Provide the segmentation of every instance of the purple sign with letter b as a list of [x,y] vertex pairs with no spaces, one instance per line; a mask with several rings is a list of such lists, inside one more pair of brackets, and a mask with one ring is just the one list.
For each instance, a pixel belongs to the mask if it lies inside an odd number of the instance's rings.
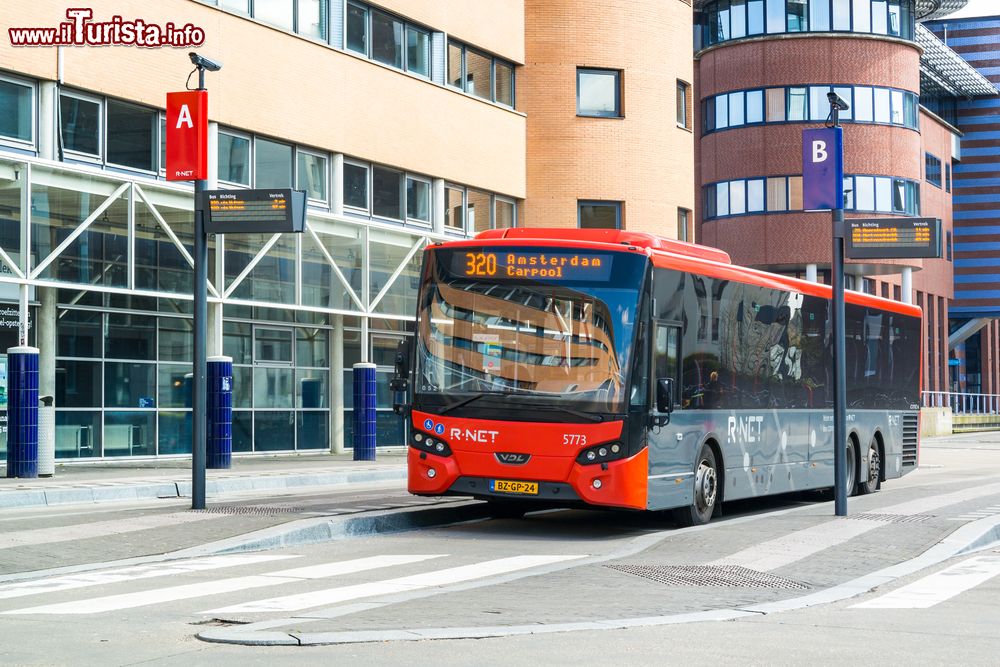
[[803,130],[802,146],[803,172],[803,210],[829,210],[843,207],[843,150],[842,127]]

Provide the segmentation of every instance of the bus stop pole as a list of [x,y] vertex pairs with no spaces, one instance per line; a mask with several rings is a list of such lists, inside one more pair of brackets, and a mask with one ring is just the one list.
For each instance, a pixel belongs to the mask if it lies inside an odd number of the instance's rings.
[[[832,311],[834,382],[834,466],[835,488],[834,495],[836,516],[847,516],[846,412],[845,310],[844,289],[845,229],[842,188],[842,182],[839,186],[840,195],[836,197],[837,207],[832,210]],[[833,126],[839,127],[839,106],[831,103]],[[842,144],[836,147],[842,154],[843,148]]]
[[[206,458],[207,436],[207,268],[208,260],[207,241],[204,229],[204,212],[202,208],[202,194],[207,188],[207,180],[195,180],[194,185],[194,307],[193,315],[194,357],[192,397],[192,510],[206,509]],[[198,90],[205,90],[205,68],[198,66],[199,81]]]

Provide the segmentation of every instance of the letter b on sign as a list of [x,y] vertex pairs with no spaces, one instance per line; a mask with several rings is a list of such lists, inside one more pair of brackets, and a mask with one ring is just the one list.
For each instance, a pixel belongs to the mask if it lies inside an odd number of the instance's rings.
[[803,210],[828,210],[843,207],[843,166],[842,127],[804,130],[802,139],[803,195]]
[[826,149],[827,146],[825,141],[812,141],[812,163],[818,163],[825,162],[828,157]]

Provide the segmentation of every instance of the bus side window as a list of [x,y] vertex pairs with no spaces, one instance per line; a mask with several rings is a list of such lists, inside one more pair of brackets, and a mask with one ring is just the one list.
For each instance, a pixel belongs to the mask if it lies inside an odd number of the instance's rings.
[[[674,378],[675,394],[679,381],[679,354],[680,332],[679,327],[660,324],[656,324],[656,330],[653,367],[655,380],[666,378]],[[675,395],[674,400],[677,404],[677,396]]]

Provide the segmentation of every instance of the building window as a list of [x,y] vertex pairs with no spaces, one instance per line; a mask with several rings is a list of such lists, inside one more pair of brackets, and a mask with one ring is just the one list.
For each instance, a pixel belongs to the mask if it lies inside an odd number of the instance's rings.
[[457,186],[447,185],[445,191],[445,228],[454,231],[460,231],[464,230],[464,214],[465,194],[464,189]]
[[89,156],[100,157],[101,149],[102,105],[98,99],[87,97],[74,93],[62,92],[60,96],[60,130],[63,148],[67,151]]
[[951,231],[947,231],[945,245],[946,243],[946,257],[947,261],[953,261],[953,235]]
[[621,71],[577,68],[577,114],[583,116],[606,117],[621,117]]
[[952,165],[950,161],[945,163],[945,186],[946,192],[951,193],[952,189]]
[[683,208],[677,208],[677,236],[678,240],[689,242],[694,242],[693,228],[691,226],[691,222],[692,218],[690,210]]
[[288,188],[292,186],[293,180],[293,146],[259,138],[254,140],[254,183],[256,188]]
[[219,181],[249,186],[250,182],[250,141],[248,137],[236,135],[220,130],[218,134],[218,165],[217,176]]
[[376,216],[399,220],[403,218],[404,177],[402,173],[394,170],[379,166],[372,166],[372,213]]
[[578,227],[584,229],[621,229],[621,202],[613,201],[598,201],[580,200],[578,204]]
[[356,2],[347,2],[345,22],[345,46],[347,50],[357,53],[377,62],[426,77],[430,77],[430,30],[408,23],[397,17]]
[[381,12],[371,11],[371,58],[376,61],[399,69],[403,68],[403,23]]
[[349,207],[366,211],[369,209],[368,186],[368,166],[344,161],[343,176],[344,205]]
[[259,20],[269,23],[277,27],[290,31],[294,31],[294,0],[253,0],[253,16]]
[[929,153],[925,153],[925,178],[927,182],[939,188],[942,186],[941,160]]
[[349,1],[347,5],[346,22],[346,33],[345,42],[347,49],[361,54],[367,56],[368,52],[368,11],[367,7]]
[[408,176],[406,197],[407,205],[407,218],[425,223],[429,223],[431,219],[430,205],[431,197],[431,184],[429,180]]
[[151,172],[157,170],[156,159],[157,159],[159,114],[157,111],[113,100],[107,100],[107,163]]
[[425,77],[430,77],[430,36],[428,31],[417,28],[413,26],[407,26],[406,30],[407,44],[407,70]]
[[516,219],[517,211],[516,202],[497,196],[494,199],[494,228],[502,229],[503,228],[511,228],[516,226]]
[[690,97],[690,85],[683,81],[677,79],[676,86],[676,122],[678,126],[690,129],[690,122],[688,110],[690,106],[689,95]]
[[309,199],[319,202],[327,202],[327,157],[301,150],[297,150],[297,171],[296,178],[297,188],[306,192]]
[[448,85],[473,95],[479,98],[512,107],[514,103],[514,75],[513,64],[476,50],[458,41],[448,40]]
[[28,144],[34,144],[34,85],[3,77],[0,80],[0,138]]

